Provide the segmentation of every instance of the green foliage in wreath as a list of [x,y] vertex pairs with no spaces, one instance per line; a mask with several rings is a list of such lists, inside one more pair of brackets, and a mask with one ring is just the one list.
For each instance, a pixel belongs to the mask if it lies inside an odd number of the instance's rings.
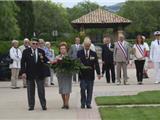
[[86,69],[89,67],[83,65],[80,61],[79,59],[72,59],[68,56],[65,56],[63,59],[59,60],[56,62],[52,64],[51,63],[51,68],[55,70],[53,71],[57,73],[63,73],[68,74],[77,73],[81,71],[79,70]]

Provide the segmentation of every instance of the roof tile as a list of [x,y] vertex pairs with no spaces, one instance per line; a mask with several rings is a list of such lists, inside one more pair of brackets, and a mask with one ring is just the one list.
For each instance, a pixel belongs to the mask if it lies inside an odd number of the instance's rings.
[[73,25],[74,23],[76,24],[85,23],[83,24],[90,23],[108,23],[106,24],[111,23],[131,23],[132,21],[120,16],[105,10],[99,8],[97,9],[96,10],[89,13],[85,15],[84,15],[81,17],[77,19],[72,21]]

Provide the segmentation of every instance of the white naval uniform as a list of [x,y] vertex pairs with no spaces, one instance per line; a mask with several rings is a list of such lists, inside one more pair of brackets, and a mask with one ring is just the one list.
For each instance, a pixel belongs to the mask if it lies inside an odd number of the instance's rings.
[[154,64],[155,78],[156,82],[155,80],[155,83],[160,83],[160,41],[159,39],[159,43],[158,45],[158,40],[156,40],[151,43],[150,58]]

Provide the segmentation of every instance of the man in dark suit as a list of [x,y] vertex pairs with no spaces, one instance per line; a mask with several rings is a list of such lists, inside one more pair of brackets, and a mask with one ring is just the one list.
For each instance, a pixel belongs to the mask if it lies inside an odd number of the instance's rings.
[[[98,75],[98,79],[100,79],[100,69],[97,56],[96,52],[95,52],[91,50],[90,49],[91,41],[87,36],[84,40],[84,49],[83,49],[79,51],[78,50],[77,57],[80,59],[81,63],[88,67],[87,69],[82,69],[79,74],[80,81],[81,95],[81,107],[82,109],[85,108],[86,105],[88,109],[91,109],[91,103],[92,97],[93,87],[95,76],[95,68]],[[87,91],[87,95],[86,93]]]
[[110,72],[111,70],[112,82],[113,83],[115,83],[115,67],[113,59],[113,54],[114,46],[115,45],[111,44],[111,40],[110,36],[105,36],[103,39],[104,46],[103,44],[102,49],[102,64],[103,62],[102,69],[102,76],[106,70],[106,77],[107,83],[110,83]]
[[27,87],[28,99],[29,109],[27,110],[34,110],[35,102],[35,83],[37,84],[38,94],[42,108],[43,110],[47,110],[46,103],[45,94],[44,83],[44,79],[45,75],[44,72],[45,64],[43,63],[47,62],[47,57],[46,59],[44,51],[38,48],[38,43],[36,39],[33,39],[31,42],[31,48],[25,49],[23,52],[21,62],[22,77],[27,79]]

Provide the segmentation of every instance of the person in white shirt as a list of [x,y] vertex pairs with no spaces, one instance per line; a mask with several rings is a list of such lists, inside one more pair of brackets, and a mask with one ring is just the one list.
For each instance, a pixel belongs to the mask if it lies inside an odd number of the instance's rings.
[[160,31],[155,31],[157,32],[154,32],[155,39],[156,40],[152,41],[151,45],[150,56],[151,61],[154,63],[154,67],[155,75],[154,74],[155,78],[155,81],[156,79],[155,84],[156,84],[160,83]]
[[144,57],[145,51],[145,47],[143,43],[144,43],[143,40],[142,36],[141,35],[137,35],[137,37],[135,41],[135,43],[133,47],[133,51],[135,56],[135,60],[133,61],[135,61],[136,71],[137,81],[139,85],[141,85],[143,81],[143,72],[145,60],[145,55]]
[[12,47],[10,49],[9,54],[11,59],[13,59],[13,63],[10,64],[9,67],[11,70],[11,88],[13,89],[17,89],[20,87],[17,86],[18,76],[19,78],[19,73],[21,66],[21,62],[22,54],[19,48],[18,49],[19,42],[17,40],[13,40],[12,43]]
[[149,53],[149,49],[150,51],[148,43],[144,41],[146,40],[145,36],[142,36],[142,38],[144,42],[145,43],[143,43],[146,50],[144,57],[145,55],[145,61],[143,73],[143,78],[149,78],[147,71],[148,71],[148,67]]
[[23,45],[19,46],[19,48],[21,51],[22,53],[25,49],[30,48],[30,40],[27,38],[25,38],[23,42]]

